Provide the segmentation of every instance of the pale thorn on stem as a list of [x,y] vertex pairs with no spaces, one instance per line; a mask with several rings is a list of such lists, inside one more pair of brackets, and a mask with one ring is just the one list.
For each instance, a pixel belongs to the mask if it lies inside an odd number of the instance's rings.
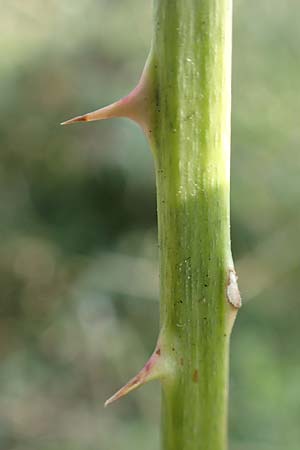
[[122,117],[131,119],[140,125],[147,134],[151,133],[150,126],[150,116],[151,90],[149,78],[147,71],[147,63],[144,71],[138,84],[127,96],[109,105],[89,113],[75,117],[61,123],[61,125],[67,125],[79,122],[85,122],[109,119],[110,118]]
[[105,402],[104,406],[107,406],[117,400],[150,381],[162,378],[164,374],[164,369],[161,356],[161,349],[158,345],[153,353],[145,365],[135,377],[134,377],[126,384]]

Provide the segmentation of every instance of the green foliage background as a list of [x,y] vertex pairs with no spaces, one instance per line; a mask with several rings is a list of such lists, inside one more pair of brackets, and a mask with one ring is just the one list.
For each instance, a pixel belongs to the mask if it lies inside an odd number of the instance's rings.
[[[151,2],[136,0],[2,0],[0,22],[1,35],[0,104],[0,207],[1,214],[0,291],[0,448],[4,450],[153,450],[158,448],[159,387],[155,382],[108,409],[103,409],[103,401],[133,375],[142,365],[153,349],[158,331],[158,297],[155,192],[152,160],[144,137],[135,125],[125,120],[60,128],[58,124],[69,117],[95,109],[125,95],[138,80],[148,51],[151,32]],[[299,145],[300,2],[295,0],[262,0],[258,2],[234,0],[233,138],[232,167],[232,240],[244,305],[233,333],[230,420],[232,450],[298,450],[300,439],[300,326],[299,284],[300,168]]]

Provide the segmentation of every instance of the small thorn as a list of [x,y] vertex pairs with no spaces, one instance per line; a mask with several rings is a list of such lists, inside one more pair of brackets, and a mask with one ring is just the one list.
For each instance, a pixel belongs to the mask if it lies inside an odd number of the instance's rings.
[[119,399],[148,382],[157,379],[161,377],[162,373],[161,367],[159,363],[161,355],[161,351],[159,347],[154,350],[154,352],[148,361],[138,374],[133,378],[112,396],[106,401],[104,405],[105,407]]
[[242,306],[242,302],[241,297],[238,286],[237,281],[238,278],[234,269],[229,269],[228,279],[227,284],[227,292],[226,290],[227,295],[227,299],[232,306],[237,309],[238,309]]

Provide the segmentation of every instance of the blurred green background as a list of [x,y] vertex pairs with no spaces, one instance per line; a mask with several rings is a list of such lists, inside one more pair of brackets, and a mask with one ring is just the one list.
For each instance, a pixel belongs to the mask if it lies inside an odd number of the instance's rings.
[[[153,349],[158,332],[156,211],[153,165],[145,138],[135,125],[125,120],[60,127],[61,120],[98,108],[129,92],[139,78],[149,47],[151,32],[151,2],[138,0],[0,0],[1,58],[0,85],[0,208],[1,212],[0,293],[0,448],[4,450],[155,450],[159,444],[159,385],[152,383],[104,411],[103,402],[141,367]],[[300,213],[299,154],[300,4],[298,0],[261,0],[257,2],[234,0],[234,15],[232,202],[232,241],[244,304],[233,333],[230,418],[231,450],[299,450],[300,442],[300,312],[299,295],[300,273],[299,246]]]

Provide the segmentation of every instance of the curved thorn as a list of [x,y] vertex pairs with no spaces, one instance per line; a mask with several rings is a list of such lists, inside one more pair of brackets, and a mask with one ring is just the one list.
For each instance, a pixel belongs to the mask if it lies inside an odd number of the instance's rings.
[[140,372],[119,390],[104,403],[105,407],[143,385],[148,382],[159,378],[162,376],[162,372],[160,363],[161,355],[161,350],[159,346],[156,349]]

